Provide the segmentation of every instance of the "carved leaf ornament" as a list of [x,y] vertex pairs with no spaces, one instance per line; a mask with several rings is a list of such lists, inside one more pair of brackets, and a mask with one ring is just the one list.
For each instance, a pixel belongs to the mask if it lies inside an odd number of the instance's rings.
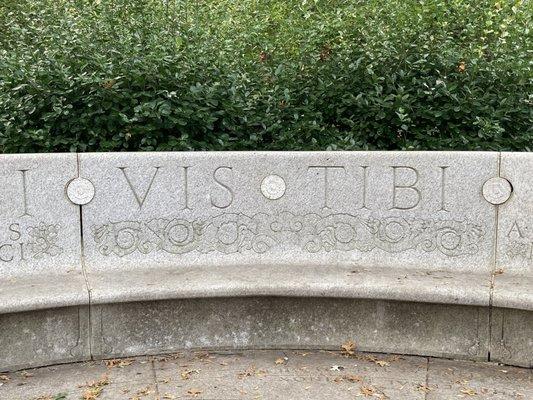
[[480,243],[485,235],[483,227],[468,221],[440,220],[395,217],[377,218],[364,218],[360,216],[347,214],[333,214],[322,216],[312,213],[301,215],[285,212],[275,215],[260,213],[250,216],[240,213],[227,213],[204,219],[189,220],[178,218],[159,218],[146,221],[124,221],[112,222],[93,227],[92,232],[99,252],[106,256],[113,254],[121,257],[136,252],[147,254],[154,252],[165,252],[171,254],[184,254],[194,251],[202,253],[217,252],[228,254],[250,251],[261,254],[277,247],[293,246],[309,253],[340,251],[352,251],[367,252],[376,249],[391,253],[399,253],[414,249],[432,252],[436,251],[448,256],[472,255],[478,252]]

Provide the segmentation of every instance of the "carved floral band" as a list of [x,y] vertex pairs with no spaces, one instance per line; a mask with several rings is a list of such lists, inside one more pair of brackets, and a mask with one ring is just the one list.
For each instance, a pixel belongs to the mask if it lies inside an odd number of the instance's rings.
[[480,243],[486,233],[483,227],[468,221],[438,220],[393,217],[381,218],[364,218],[360,216],[347,214],[332,214],[324,217],[313,213],[302,215],[286,212],[275,215],[261,213],[251,216],[239,213],[227,213],[204,219],[189,220],[178,218],[162,218],[145,221],[124,221],[112,222],[93,227],[92,232],[99,252],[105,256],[113,254],[121,257],[136,251],[146,254],[160,251],[172,254],[182,254],[196,251],[201,253],[218,252],[229,254],[249,251],[264,253],[276,247],[285,246],[295,246],[306,252],[354,251],[367,252],[377,248],[392,253],[398,253],[413,249],[421,249],[427,252],[437,251],[448,256],[472,255],[478,252]]

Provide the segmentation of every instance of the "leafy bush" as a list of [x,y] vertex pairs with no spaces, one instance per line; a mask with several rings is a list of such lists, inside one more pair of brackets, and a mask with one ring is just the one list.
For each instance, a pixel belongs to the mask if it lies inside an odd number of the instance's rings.
[[140,150],[349,149],[440,149],[533,150],[531,50],[532,3],[527,0],[349,0],[134,0],[2,0],[0,7],[0,152],[101,151]]

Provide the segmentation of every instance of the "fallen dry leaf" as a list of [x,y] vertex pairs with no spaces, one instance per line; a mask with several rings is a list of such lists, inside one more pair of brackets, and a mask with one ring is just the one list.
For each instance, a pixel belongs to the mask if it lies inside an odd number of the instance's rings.
[[366,397],[374,396],[375,393],[376,395],[376,391],[373,387],[367,386],[361,386],[360,389],[360,395],[362,395]]
[[267,375],[267,372],[264,370],[257,370],[255,373],[256,376],[259,377],[263,377]]
[[173,395],[169,393],[165,393],[162,397],[162,399],[174,400],[175,399],[175,395],[174,397]]
[[416,389],[421,392],[426,393],[427,393],[432,390],[431,388],[426,385],[420,384],[418,384]]
[[275,364],[278,365],[285,364],[285,362],[289,359],[286,357],[280,357],[275,360]]
[[356,345],[352,340],[348,340],[348,341],[343,344],[342,344],[341,348],[342,350],[342,354],[348,355],[352,355],[355,353]]
[[361,355],[363,356],[356,355],[355,358],[366,361],[372,362],[382,367],[385,366],[389,366],[390,364],[390,362],[383,360],[378,359],[376,356],[372,355]]
[[376,360],[375,363],[376,364],[382,367],[387,366],[391,365],[390,364],[389,362],[382,360]]
[[194,357],[197,359],[203,360],[211,358],[210,354],[208,352],[204,351],[200,352],[198,352],[194,353]]
[[10,379],[10,377],[6,375],[0,375],[0,380],[3,381],[9,381]]
[[103,390],[103,388],[101,387],[93,387],[95,388],[90,388],[84,391],[82,398],[82,400],[94,400],[98,398]]
[[85,390],[82,397],[83,400],[94,400],[98,398],[102,392],[104,387],[110,383],[109,379],[107,375],[103,375],[99,380],[90,382],[85,385],[88,389]]
[[146,386],[148,387],[141,389],[137,391],[137,395],[140,396],[146,396],[155,392],[150,386]]
[[117,367],[122,368],[126,366],[128,366],[134,363],[134,359],[111,359],[109,360],[104,360],[105,365],[109,368],[112,368]]
[[360,383],[363,381],[363,377],[362,377],[358,375],[345,375],[342,377],[350,382],[354,383],[355,382]]
[[187,394],[195,397],[201,394],[202,392],[201,390],[197,389],[193,389],[195,388],[187,390]]
[[200,370],[186,370],[182,372],[181,373],[180,375],[182,380],[187,380],[189,379],[191,374],[195,373],[199,374]]
[[470,396],[476,396],[477,394],[477,393],[474,389],[468,388],[464,388],[460,390],[461,393]]
[[246,370],[241,372],[237,374],[238,378],[243,379],[241,378],[252,376],[255,372],[255,366],[253,365],[246,369]]
[[238,373],[237,376],[240,379],[247,377],[254,376],[263,377],[261,376],[266,376],[267,374],[265,370],[257,370],[255,366],[253,365],[246,370]]
[[378,360],[377,357],[368,354],[364,355],[360,354],[357,354],[353,357],[359,360],[366,361],[374,362]]
[[458,70],[461,74],[462,73],[466,70],[466,63],[463,61],[461,61],[458,66]]
[[99,380],[90,382],[91,383],[86,384],[86,386],[91,387],[99,387],[108,385],[110,382],[109,378],[105,373]]
[[31,373],[26,372],[28,371],[23,371],[19,374],[25,378],[33,377],[34,375]]
[[493,275],[500,275],[504,273],[504,269],[502,268],[498,269],[493,272]]

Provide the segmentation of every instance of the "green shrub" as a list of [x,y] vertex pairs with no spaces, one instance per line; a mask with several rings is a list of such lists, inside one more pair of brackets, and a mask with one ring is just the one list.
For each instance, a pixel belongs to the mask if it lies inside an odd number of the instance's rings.
[[446,149],[533,150],[532,85],[532,3],[527,0],[502,1],[434,0],[194,0],[1,0],[0,15],[0,152],[100,151],[141,150],[238,150],[399,149],[442,150]]

